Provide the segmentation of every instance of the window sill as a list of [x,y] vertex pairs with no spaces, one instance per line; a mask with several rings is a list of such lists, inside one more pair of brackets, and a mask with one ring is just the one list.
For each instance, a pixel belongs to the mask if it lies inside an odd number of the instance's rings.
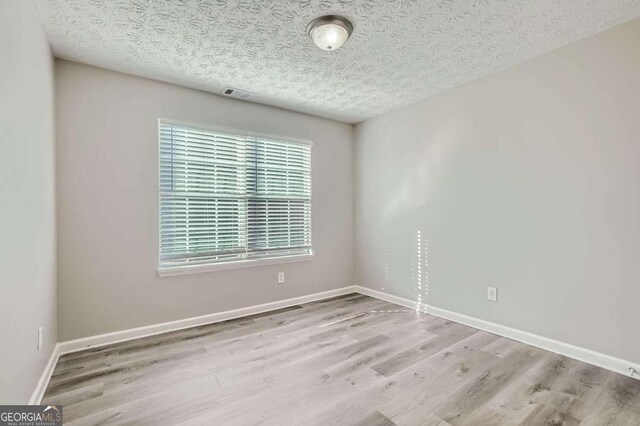
[[247,260],[234,261],[217,263],[182,266],[159,267],[157,272],[160,277],[165,277],[192,274],[211,272],[226,270],[238,269],[271,265],[312,260],[315,255],[312,254],[299,255]]

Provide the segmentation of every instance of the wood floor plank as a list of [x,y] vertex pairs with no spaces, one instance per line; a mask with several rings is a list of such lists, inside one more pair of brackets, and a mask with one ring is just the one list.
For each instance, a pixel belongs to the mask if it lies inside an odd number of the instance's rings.
[[[318,424],[345,424],[345,412],[355,417],[367,415],[372,409],[376,409],[397,423],[396,417],[401,413],[417,413],[418,424],[431,415],[429,411],[425,416],[417,412],[416,407],[425,408],[423,401],[432,399],[429,391],[441,395],[446,395],[449,389],[455,389],[461,384],[467,383],[469,377],[474,374],[480,374],[484,369],[475,369],[478,364],[487,367],[485,362],[488,355],[475,351],[461,341],[458,350],[445,349],[402,370],[389,379],[381,375],[379,380],[355,394],[329,401],[318,407],[307,409],[307,415],[298,419],[301,424],[309,423]],[[465,359],[472,354],[475,359]],[[475,362],[481,358],[483,362]]]
[[456,323],[358,294],[350,294],[241,318],[133,340],[60,356],[42,403],[64,405],[65,423],[77,425],[115,424],[192,425],[213,424],[236,425],[433,425],[438,426],[473,425],[599,425],[603,424],[640,425],[640,381]]
[[500,363],[485,371],[483,375],[451,397],[450,402],[436,412],[438,417],[453,425],[468,425],[469,417],[476,410],[481,408],[497,393],[535,364],[542,355],[542,351],[529,347],[524,347],[507,355]]
[[57,394],[55,397],[44,397],[40,403],[48,405],[62,405],[67,406],[76,405],[82,402],[91,400],[100,397],[104,394],[104,383],[100,382],[99,383],[83,386],[77,386],[67,392]]
[[361,421],[354,423],[354,426],[396,426],[396,424],[392,421],[377,411],[374,411],[369,415],[362,419]]
[[590,406],[583,420],[583,425],[640,425],[640,381],[627,377],[613,373],[609,373],[608,378],[597,398]]
[[576,419],[567,414],[554,409],[554,408],[545,406],[544,404],[540,404],[532,412],[520,425],[525,426],[552,425],[563,426],[575,426],[581,423]]
[[541,360],[497,394],[468,418],[469,423],[476,424],[519,424],[536,409],[538,405],[543,403],[552,386],[570,369],[572,360],[557,354],[546,353]]
[[441,334],[436,338],[410,348],[395,356],[389,359],[372,366],[372,369],[385,376],[389,377],[425,357],[438,352],[447,347],[477,332],[477,330],[460,325],[454,325],[444,333]]
[[432,369],[432,365],[437,365],[438,361],[436,357],[432,357],[421,366],[415,366],[413,369],[419,372],[417,377],[421,378],[417,385],[413,386],[411,392],[403,392],[378,409],[399,425],[419,424],[423,418],[436,417],[446,423],[442,418],[435,415],[438,409],[449,402],[461,389],[476,381],[487,371],[499,364],[500,358],[469,348],[461,343],[457,349],[448,348],[437,355],[442,361],[443,368]]

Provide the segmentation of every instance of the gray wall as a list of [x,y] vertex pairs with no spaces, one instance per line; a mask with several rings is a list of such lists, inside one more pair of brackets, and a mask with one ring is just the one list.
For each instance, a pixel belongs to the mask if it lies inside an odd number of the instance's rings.
[[[66,61],[56,60],[57,140],[59,225],[59,317],[60,341],[216,312],[329,290],[353,284],[353,185],[352,126],[279,109],[240,101]],[[313,241],[315,256],[311,261],[173,277],[160,278],[156,275],[158,252],[158,159],[157,118],[212,124],[270,134],[313,140]],[[277,285],[277,271],[285,271],[286,285]]]
[[[356,128],[356,279],[359,284],[445,309],[524,330],[637,362],[640,358],[640,84],[640,18],[551,53],[360,124]],[[486,300],[487,285],[498,286],[498,304]]]
[[[53,59],[33,1],[5,0],[0,2],[0,330],[0,404],[27,403],[45,366],[57,340],[56,325],[56,258],[54,160]],[[43,348],[37,352],[37,331],[41,325],[44,331]]]

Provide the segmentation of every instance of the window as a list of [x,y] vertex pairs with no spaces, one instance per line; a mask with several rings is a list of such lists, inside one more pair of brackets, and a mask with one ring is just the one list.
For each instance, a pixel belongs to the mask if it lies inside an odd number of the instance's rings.
[[269,263],[261,260],[304,258],[312,255],[311,238],[311,144],[193,127],[162,120],[159,125],[160,167],[160,273],[188,269],[197,265],[227,264],[244,265]]

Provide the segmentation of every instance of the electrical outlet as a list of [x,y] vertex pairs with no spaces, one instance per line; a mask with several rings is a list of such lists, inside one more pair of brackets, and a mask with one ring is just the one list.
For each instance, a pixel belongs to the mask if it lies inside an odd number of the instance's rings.
[[43,341],[43,328],[41,325],[38,330],[38,337],[37,350],[40,351],[42,347]]
[[279,272],[278,275],[278,284],[282,284],[285,283],[285,277],[284,272]]
[[497,300],[497,288],[495,287],[487,287],[487,298],[488,300],[496,302]]

